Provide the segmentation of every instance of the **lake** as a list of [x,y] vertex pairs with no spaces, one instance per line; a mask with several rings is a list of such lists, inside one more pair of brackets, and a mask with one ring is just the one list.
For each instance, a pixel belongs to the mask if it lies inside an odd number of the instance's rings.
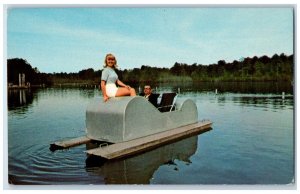
[[203,133],[177,141],[150,151],[127,158],[113,161],[104,161],[98,158],[89,158],[84,151],[95,146],[91,143],[64,150],[50,151],[49,144],[59,140],[73,138],[85,135],[85,110],[91,99],[101,96],[100,91],[93,87],[46,88],[26,90],[8,90],[7,133],[8,180],[9,185],[96,185],[119,184],[182,185],[285,185],[295,184],[295,151],[294,104],[293,87],[288,83],[203,83],[199,84],[187,83],[180,84],[160,84],[153,86],[159,93],[170,91],[180,92],[178,98],[183,99],[191,99],[197,104],[199,120],[208,119],[213,122],[212,129]]

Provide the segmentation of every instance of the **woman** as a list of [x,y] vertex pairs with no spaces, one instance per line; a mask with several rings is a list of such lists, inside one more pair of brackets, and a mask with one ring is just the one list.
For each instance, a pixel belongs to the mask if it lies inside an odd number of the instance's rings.
[[[118,75],[116,74],[115,70],[117,67],[117,62],[114,55],[112,54],[107,54],[105,58],[105,62],[104,69],[102,72],[101,81],[101,88],[103,95],[104,101],[106,102],[109,98],[113,97],[126,96],[136,96],[136,94],[135,89],[130,87],[129,85],[125,85],[123,82],[118,79]],[[119,86],[121,87],[117,87],[116,84]]]

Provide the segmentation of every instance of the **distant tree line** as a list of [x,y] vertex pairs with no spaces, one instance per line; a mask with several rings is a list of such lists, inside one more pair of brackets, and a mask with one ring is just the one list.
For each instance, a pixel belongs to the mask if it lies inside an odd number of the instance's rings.
[[191,77],[193,81],[289,81],[293,80],[294,65],[293,60],[293,55],[287,56],[283,54],[279,55],[275,54],[270,59],[268,56],[256,57],[251,58],[249,57],[236,62],[236,60],[231,63],[227,63],[223,60],[219,60],[217,64],[205,65],[193,64],[191,65],[175,63],[174,65],[170,70],[171,74],[177,76],[182,75]]
[[[185,63],[181,63],[175,62],[172,68],[166,68],[152,67],[147,65],[143,65],[139,68],[121,70],[117,70],[120,79],[126,82],[132,83],[157,82],[200,81],[292,81],[294,73],[294,62],[293,55],[287,56],[284,53],[279,55],[275,54],[271,58],[267,56],[247,58],[242,59],[238,61],[236,60],[230,63],[226,63],[223,59],[219,61],[215,64],[205,65],[195,63],[190,65]],[[18,84],[18,73],[25,73],[27,81],[34,85],[44,84],[46,85],[69,84],[94,84],[98,85],[100,82],[102,69],[95,71],[94,69],[90,68],[82,70],[77,73],[68,73],[64,72],[58,73],[42,73],[36,68],[32,68],[30,64],[24,59],[15,58],[7,60],[7,73],[8,83]]]
[[7,79],[8,83],[10,83],[14,85],[18,85],[19,83],[19,74],[25,74],[25,78],[26,82],[28,82],[32,85],[38,85],[42,84],[51,85],[52,83],[51,76],[47,75],[49,74],[39,72],[39,71],[36,67],[34,68],[24,59],[18,58],[14,58],[12,59],[8,59],[7,62]]

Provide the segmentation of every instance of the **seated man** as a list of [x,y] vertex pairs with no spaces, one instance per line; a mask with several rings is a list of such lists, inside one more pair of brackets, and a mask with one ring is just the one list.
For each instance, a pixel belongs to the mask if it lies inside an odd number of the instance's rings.
[[139,94],[142,96],[143,96],[151,103],[156,107],[158,106],[157,101],[159,94],[156,94],[152,93],[152,89],[151,89],[150,85],[145,85],[144,88],[144,93]]

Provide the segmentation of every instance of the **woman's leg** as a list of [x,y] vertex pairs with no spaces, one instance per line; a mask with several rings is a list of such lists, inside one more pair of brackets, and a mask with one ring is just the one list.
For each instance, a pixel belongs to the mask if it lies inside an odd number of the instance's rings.
[[134,88],[130,88],[130,96],[136,96],[136,92]]
[[116,97],[123,96],[136,96],[136,93],[134,88],[130,88],[130,89],[123,87],[119,87],[116,94]]

